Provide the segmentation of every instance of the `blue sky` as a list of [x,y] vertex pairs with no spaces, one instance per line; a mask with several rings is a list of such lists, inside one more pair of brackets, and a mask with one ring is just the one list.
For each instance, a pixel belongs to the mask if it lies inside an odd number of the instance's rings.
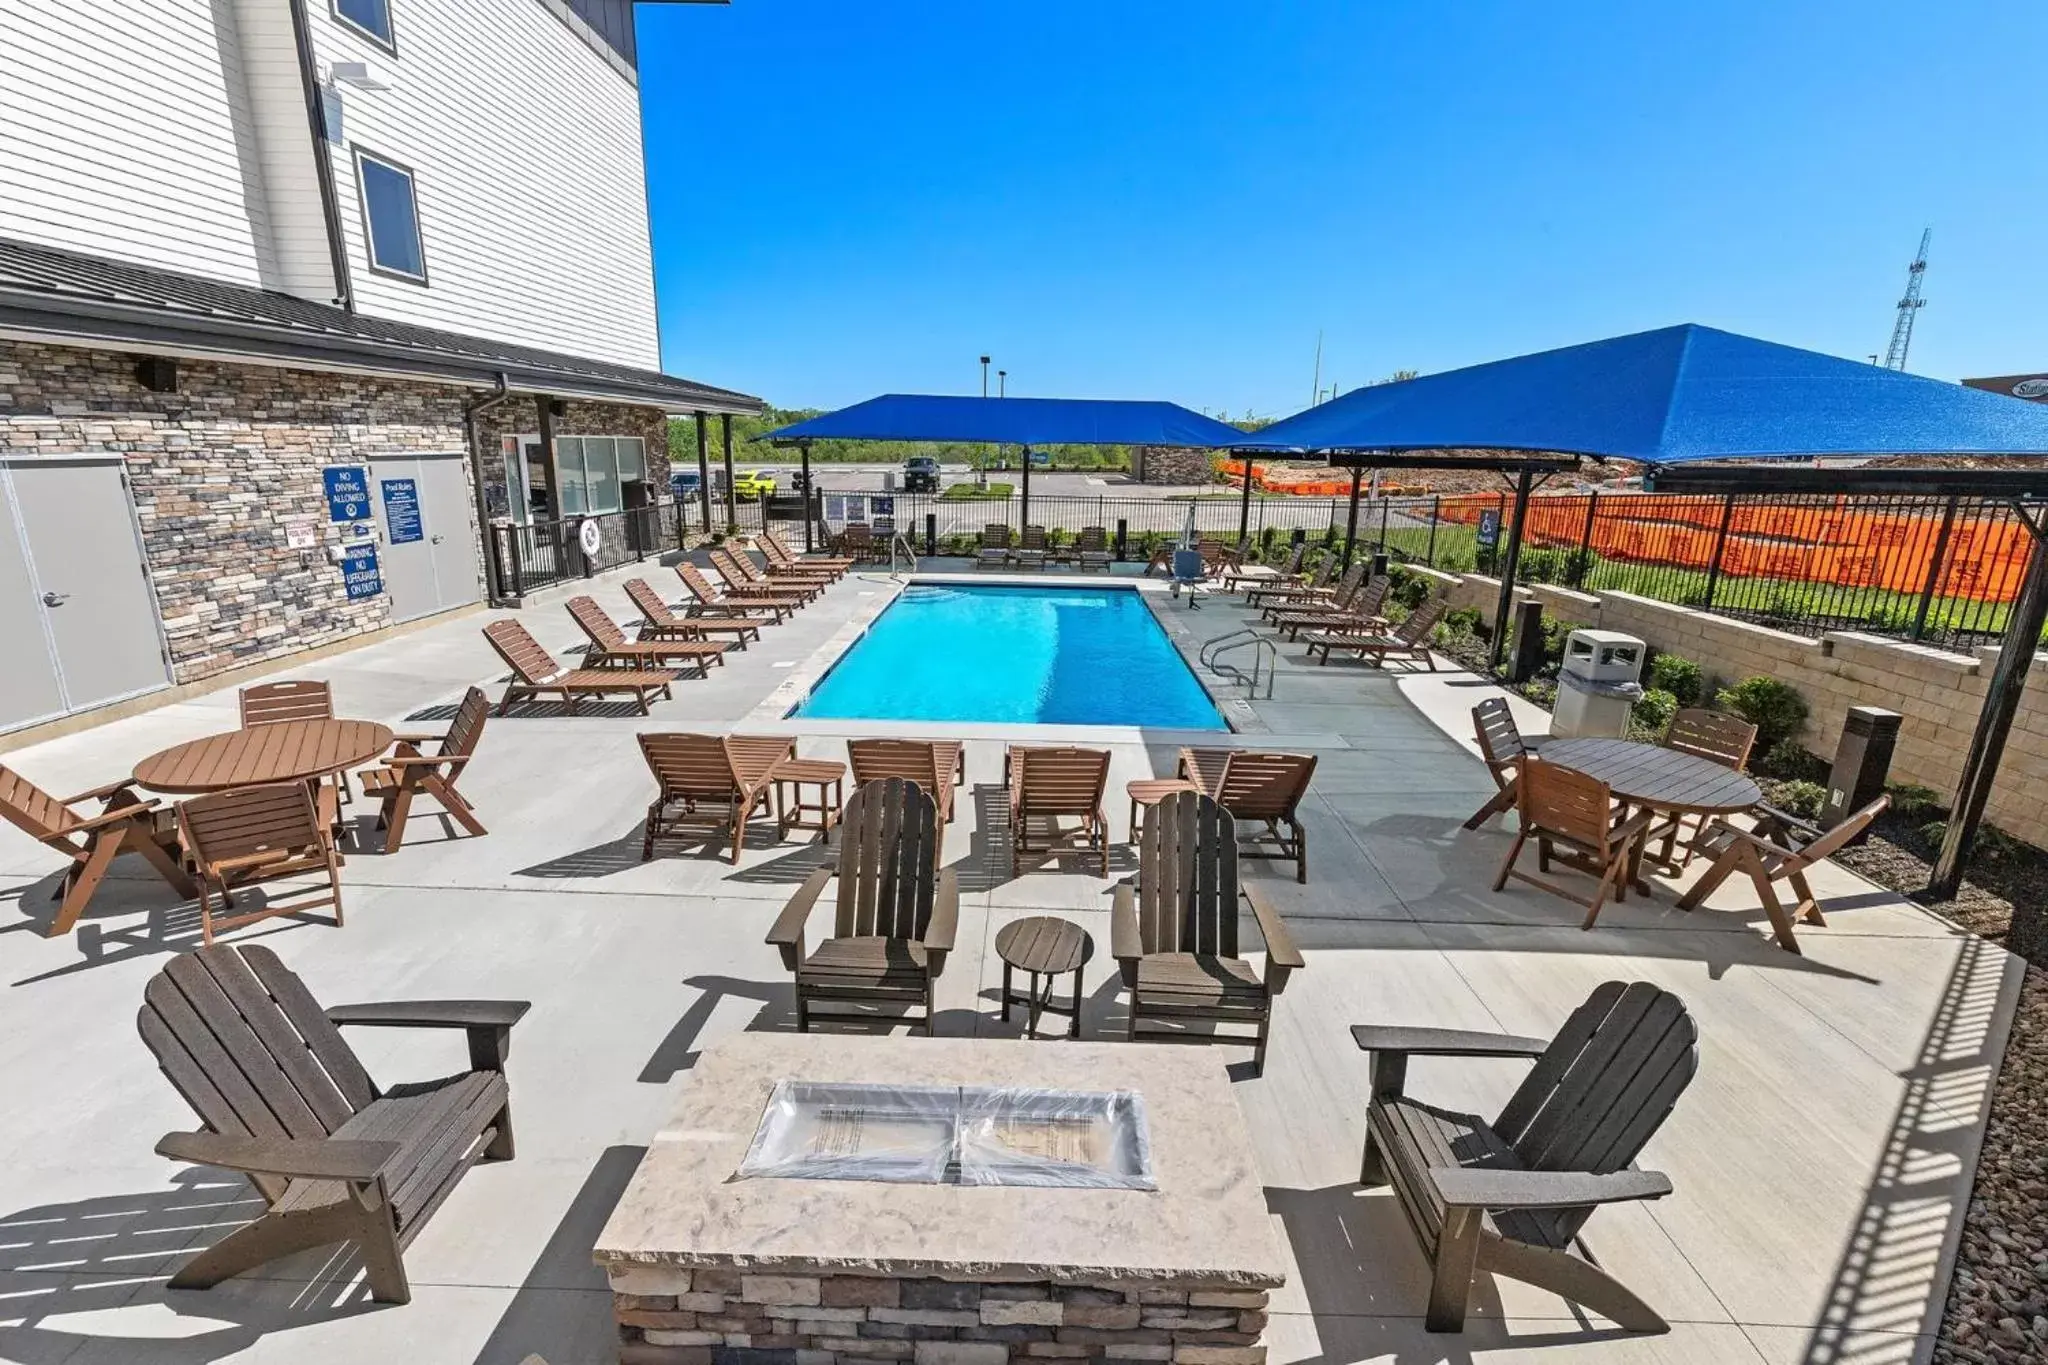
[[1428,371],[1691,320],[1857,358],[1883,350],[1921,228],[1936,232],[1910,369],[1944,378],[2048,368],[2048,7],[2010,3],[1555,4],[1354,0],[1048,0],[994,6],[904,0],[735,0],[730,6],[640,5],[642,95],[666,368],[791,405],[837,406],[885,391],[978,392],[978,354],[993,353],[1018,394],[1165,398],[1212,410],[1282,415],[1308,404],[1319,328],[1325,381],[1349,388],[1403,367]]

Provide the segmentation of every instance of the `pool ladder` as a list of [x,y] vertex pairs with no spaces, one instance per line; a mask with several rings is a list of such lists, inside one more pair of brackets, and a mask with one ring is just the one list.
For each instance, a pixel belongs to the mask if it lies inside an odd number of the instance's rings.
[[[1254,629],[1247,628],[1208,642],[1198,653],[1198,661],[1213,672],[1247,686],[1247,698],[1257,698],[1261,677],[1265,684],[1265,699],[1272,699],[1273,681],[1277,666],[1277,646],[1271,638]],[[1223,662],[1224,656],[1248,648],[1253,650],[1249,674],[1237,664]]]
[[903,533],[896,533],[891,538],[889,548],[890,571],[891,575],[900,579],[902,571],[898,569],[899,553],[908,564],[909,572],[915,574],[919,568],[916,554],[908,538]]

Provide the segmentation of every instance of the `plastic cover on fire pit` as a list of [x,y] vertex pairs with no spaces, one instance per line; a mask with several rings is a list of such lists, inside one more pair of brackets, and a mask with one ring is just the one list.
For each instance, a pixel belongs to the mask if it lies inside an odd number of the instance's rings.
[[1006,1087],[908,1086],[780,1080],[775,1085],[739,1174],[743,1178],[761,1177],[1155,1190],[1143,1102],[1135,1091],[1094,1092]]

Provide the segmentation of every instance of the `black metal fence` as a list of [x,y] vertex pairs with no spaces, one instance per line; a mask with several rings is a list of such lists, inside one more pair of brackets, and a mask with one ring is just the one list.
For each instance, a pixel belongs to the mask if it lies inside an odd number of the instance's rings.
[[[1150,498],[1032,494],[1029,505],[1029,524],[1045,527],[1055,540],[1070,539],[1086,527],[1101,526],[1110,545],[1125,559],[1146,559],[1155,545],[1182,535],[1192,520],[1198,535],[1238,537],[1242,507],[1237,493]],[[813,506],[816,517],[833,533],[851,522],[865,522],[878,532],[907,534],[920,554],[971,554],[985,525],[1002,524],[1017,532],[1026,521],[1022,497],[1016,492],[985,498],[949,498],[937,494],[819,489]],[[1346,530],[1347,499],[1254,498],[1250,511],[1250,534],[1256,539],[1285,544],[1297,530],[1320,543],[1338,545]],[[1361,504],[1361,538],[1367,505]]]

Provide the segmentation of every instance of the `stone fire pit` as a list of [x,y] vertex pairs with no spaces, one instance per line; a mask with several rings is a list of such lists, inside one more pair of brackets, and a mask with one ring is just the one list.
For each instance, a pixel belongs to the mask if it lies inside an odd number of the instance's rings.
[[[658,1135],[595,1247],[613,1289],[624,1365],[852,1365],[1007,1365],[1007,1361],[1104,1359],[1202,1365],[1262,1365],[1268,1291],[1284,1283],[1284,1260],[1269,1220],[1250,1143],[1220,1060],[1206,1051],[1179,1047],[941,1039],[745,1034],[707,1050],[692,1073],[671,1126]],[[888,1180],[739,1177],[778,1082],[906,1087],[1028,1087],[1088,1094],[1128,1093],[1139,1098],[1154,1190]]]

